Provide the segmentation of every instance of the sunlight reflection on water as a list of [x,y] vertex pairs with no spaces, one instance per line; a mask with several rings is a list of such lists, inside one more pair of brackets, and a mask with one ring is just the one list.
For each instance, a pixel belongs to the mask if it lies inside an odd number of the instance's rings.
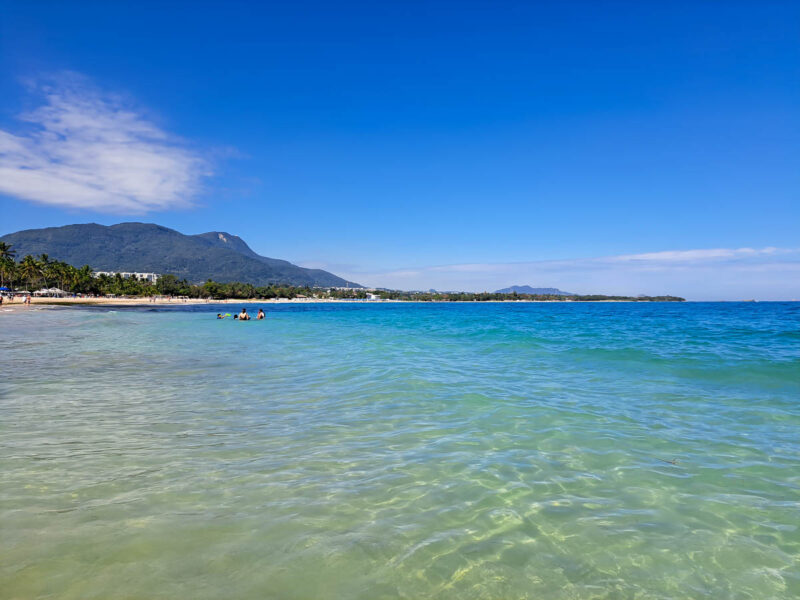
[[216,322],[214,305],[170,310],[53,310],[1,318],[4,377],[0,385],[0,588],[8,598],[538,598],[800,598],[800,530],[800,349],[793,335],[800,331],[800,312],[794,304],[759,304],[449,305],[362,305],[268,306],[266,322]]

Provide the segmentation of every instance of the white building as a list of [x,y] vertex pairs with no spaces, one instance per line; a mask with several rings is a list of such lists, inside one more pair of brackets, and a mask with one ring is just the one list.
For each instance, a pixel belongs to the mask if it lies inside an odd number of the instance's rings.
[[142,281],[148,281],[155,284],[161,275],[154,273],[130,272],[97,271],[93,273],[93,277],[98,277],[101,275],[106,275],[112,277],[116,276],[118,273],[124,279],[135,278]]

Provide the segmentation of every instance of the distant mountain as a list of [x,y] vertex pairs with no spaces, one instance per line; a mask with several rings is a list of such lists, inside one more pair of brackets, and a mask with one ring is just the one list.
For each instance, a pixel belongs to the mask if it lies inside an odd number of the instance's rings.
[[362,287],[323,270],[302,268],[287,261],[258,255],[239,237],[223,232],[212,232],[196,235],[187,235],[159,225],[142,223],[122,223],[117,225],[79,224],[61,227],[27,230],[1,236],[0,240],[13,246],[18,258],[28,254],[48,254],[51,259],[63,261],[78,267],[87,264],[98,271],[128,271],[173,274],[194,283],[200,283],[210,279],[221,282],[240,281],[256,285],[279,284],[330,287]]
[[571,296],[576,295],[573,293],[562,291],[556,288],[536,288],[526,285],[514,286],[498,290],[494,293],[505,294],[511,294],[515,292],[518,294],[537,295],[552,295]]

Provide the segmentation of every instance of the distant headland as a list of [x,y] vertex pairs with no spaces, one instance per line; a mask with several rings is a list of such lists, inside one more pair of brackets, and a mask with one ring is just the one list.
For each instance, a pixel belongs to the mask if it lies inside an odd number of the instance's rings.
[[528,285],[515,285],[498,290],[494,293],[503,294],[511,294],[516,293],[522,295],[545,295],[574,296],[576,294],[549,287],[537,287],[535,288]]

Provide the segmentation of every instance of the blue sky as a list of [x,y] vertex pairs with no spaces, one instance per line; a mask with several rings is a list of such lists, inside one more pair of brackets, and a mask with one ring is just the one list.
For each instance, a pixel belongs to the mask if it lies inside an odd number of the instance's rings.
[[29,2],[0,0],[0,232],[84,222],[149,221],[192,234],[217,229],[239,235],[261,254],[329,270],[364,284],[411,289],[492,289],[519,283],[598,293],[673,293],[696,299],[800,299],[800,35],[800,5],[795,2],[517,2],[279,3]]

